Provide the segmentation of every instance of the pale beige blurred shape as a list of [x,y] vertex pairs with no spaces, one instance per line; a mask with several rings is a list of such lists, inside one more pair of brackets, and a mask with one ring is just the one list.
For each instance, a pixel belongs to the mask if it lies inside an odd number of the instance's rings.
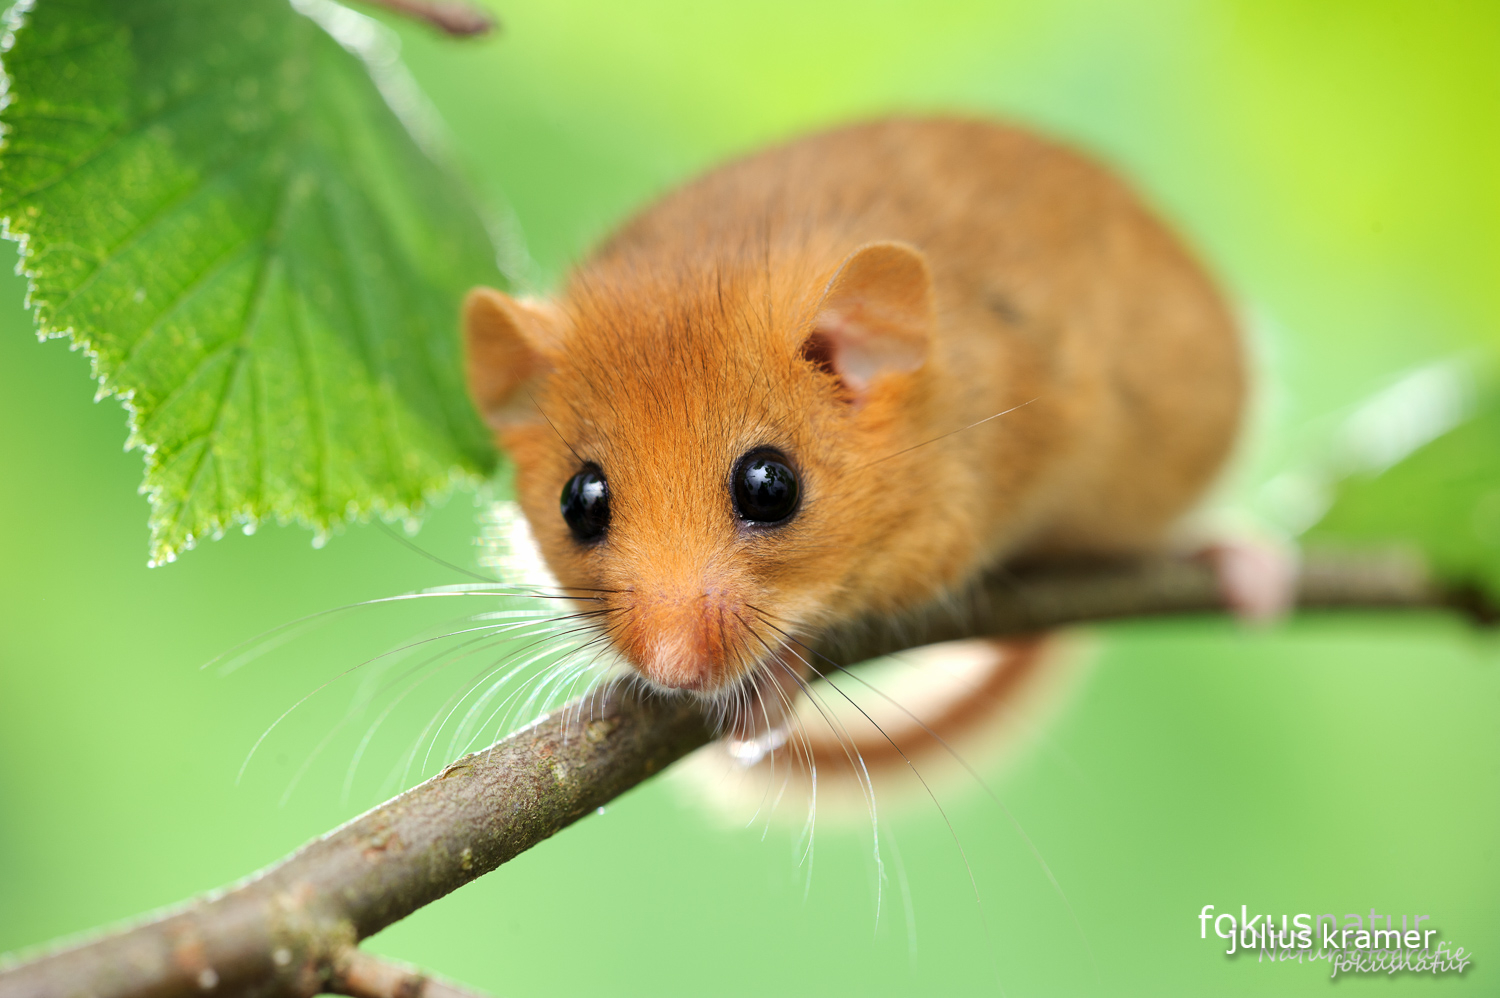
[[[703,748],[671,771],[676,791],[733,825],[770,823],[801,828],[815,812],[817,827],[868,827],[872,817],[865,773],[880,818],[933,807],[933,797],[942,802],[990,787],[1026,755],[1081,689],[1096,657],[1096,642],[1086,631],[1044,636],[1030,645],[984,640],[957,641],[919,648],[872,662],[812,685],[820,702],[815,705],[806,694],[797,699],[794,729],[752,742],[720,741]],[[863,766],[857,769],[848,745],[860,745]],[[816,763],[816,789],[806,760],[809,748]]]

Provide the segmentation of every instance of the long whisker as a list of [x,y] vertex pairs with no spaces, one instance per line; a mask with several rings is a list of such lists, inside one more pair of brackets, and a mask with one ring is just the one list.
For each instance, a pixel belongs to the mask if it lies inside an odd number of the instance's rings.
[[[858,746],[841,721],[827,709],[810,685],[781,659],[777,649],[773,649],[746,621],[746,628],[766,649],[772,662],[780,666],[801,690],[829,726],[861,784],[861,789],[865,794],[872,822],[873,852],[877,870],[877,898],[875,920],[878,927],[884,870],[879,848],[878,815],[873,784]],[[796,655],[796,650],[782,646]],[[804,665],[812,666],[803,659]]]
[[[448,751],[450,757],[466,753],[488,727],[490,721],[509,701],[503,701],[482,723],[474,724],[474,720],[486,706],[505,686],[516,673],[551,653],[554,649],[546,649],[512,669],[500,679],[489,684],[488,688],[474,703],[456,729]],[[560,661],[566,661],[568,657],[585,650],[601,639],[597,637],[584,643],[572,645],[560,651]],[[474,687],[498,671],[498,667],[475,682]],[[469,731],[473,731],[461,750],[458,744]]]
[[[567,650],[569,655],[583,652],[596,645],[604,645],[591,661],[590,665],[597,660],[598,656],[608,650],[607,642],[611,636],[612,625],[606,624],[599,635],[590,640]],[[544,677],[539,676],[514,691],[494,709],[476,730],[476,738],[478,733],[488,729],[494,718],[498,715],[534,682]],[[512,710],[496,729],[497,734],[511,725],[511,719],[516,711]],[[532,698],[528,698],[527,703],[532,702]]]
[[917,954],[917,943],[915,911],[905,867],[896,838],[887,831],[886,841],[890,846],[894,860],[898,884],[902,900],[907,931],[908,955],[911,964],[915,965]]
[[[804,903],[810,893],[815,839],[817,802],[817,774],[816,757],[804,725],[799,718],[798,723],[804,755],[809,768],[810,782],[809,811],[800,838],[806,844],[798,865],[806,864],[807,877],[804,883]],[[787,710],[795,717],[794,706],[789,696],[784,690],[780,694]],[[784,663],[780,663],[779,657],[772,658],[786,670]]]
[[[574,615],[547,618],[530,613],[519,620],[509,620],[503,623],[443,633],[427,640],[434,641],[471,632],[481,632],[479,637],[469,639],[450,649],[445,649],[423,663],[428,664],[456,651],[493,638],[501,638],[512,640],[529,638],[540,634],[545,636],[557,633],[556,624],[571,619]],[[410,670],[370,698],[387,692],[415,670]],[[472,620],[487,619],[497,614],[466,618]],[[409,645],[392,651],[397,652],[414,647]],[[511,612],[503,612],[508,617]]]
[[936,442],[1001,417],[1026,406],[1038,400],[1038,396],[1003,411],[976,421],[967,425],[947,432],[922,442],[902,449],[852,469],[852,471],[859,471]]
[[[510,696],[502,700],[474,730],[474,738],[480,737],[480,732],[487,731],[496,716],[527,689],[530,683],[540,680],[541,677],[534,677],[525,684],[511,691]],[[607,635],[601,635],[591,641],[587,641],[568,649],[567,654],[579,653],[586,650],[593,645],[607,641]],[[513,710],[505,716],[504,720],[493,728],[497,737],[502,730],[511,727],[511,718],[517,712]],[[473,744],[471,739],[468,744]]]
[[[805,679],[780,660],[776,650],[756,635],[772,656],[772,660],[789,675],[829,725],[861,783],[861,789],[866,794],[868,807],[874,820],[876,814],[873,785],[863,758],[858,749],[857,743],[842,722],[832,717]],[[794,649],[786,648],[795,656],[807,664]]]
[[[430,761],[431,753],[435,747],[437,737],[453,713],[472,690],[473,685],[455,700],[452,695],[444,705],[453,704],[434,730],[433,722],[437,720],[436,714],[419,736],[416,744],[418,748],[431,731],[433,737],[424,756],[421,770],[425,771]],[[590,626],[586,624],[580,627],[573,628],[560,632],[552,632],[545,634],[528,647],[535,647],[544,643],[587,631]],[[543,650],[542,655],[548,654],[548,650]],[[521,649],[519,653],[524,653],[528,649]],[[444,709],[440,706],[439,713]],[[403,779],[408,775],[404,773]],[[412,757],[414,761],[415,752]]]
[[802,647],[841,673],[856,681],[899,710],[917,725],[967,771],[985,793],[1001,810],[1017,835],[1021,838],[1044,873],[1072,920],[1097,978],[1102,979],[1086,932],[1067,894],[1037,846],[1017,817],[981,776],[971,763],[934,729],[903,705],[851,670],[782,630],[765,618],[764,611],[759,611],[764,622],[790,641]]
[[[381,787],[383,790],[389,788],[399,782],[399,780],[404,779],[404,774],[410,771],[411,763],[411,759],[416,753],[420,746],[422,746],[422,738],[426,738],[426,731],[422,731],[424,732],[408,751],[401,757],[405,759],[403,763],[400,758],[391,772],[386,778],[386,780]],[[412,692],[432,677],[429,674],[428,677],[424,677],[409,686],[404,691],[399,699],[403,699]],[[387,714],[389,714],[395,704],[392,704],[392,707],[387,707],[375,724],[371,726],[371,731],[366,732],[366,741],[374,732],[374,728],[386,719]],[[536,659],[529,659],[519,665],[508,674],[504,681],[510,680],[510,675],[514,675],[514,672],[518,672],[527,665]],[[429,725],[431,725],[431,720],[428,721]],[[411,675],[409,671],[407,675]],[[438,657],[442,656],[434,656]]]
[[[796,740],[793,744],[795,752],[799,755],[807,767],[810,782],[808,815],[799,839],[807,844],[799,863],[806,862],[808,866],[808,880],[805,886],[805,895],[810,889],[812,847],[816,824],[817,800],[817,762],[806,727],[796,710],[790,695],[779,683],[772,683],[786,711],[796,725]],[[783,785],[773,806],[774,810],[789,783],[791,775],[790,770],[783,781]],[[769,820],[766,831],[762,833],[762,840],[769,830]]]
[[565,437],[561,433],[545,411],[536,400],[534,396],[528,390],[528,396],[537,410],[552,429],[559,439],[580,464],[586,463]]
[[[594,720],[596,695],[600,689],[609,685],[608,677],[613,668],[618,666],[617,656],[615,661],[605,665],[599,678],[601,681],[595,682],[587,698],[579,698],[577,720],[582,721],[584,705],[588,704],[590,721]],[[607,655],[613,655],[613,650],[610,642],[613,635],[607,627],[594,641],[587,643],[579,648],[580,652],[595,644],[599,646],[584,668],[584,673],[594,672],[598,666],[600,659]]]
[[[770,773],[765,790],[755,810],[745,824],[747,828],[753,825],[760,814],[770,796],[770,791],[775,782],[775,751],[769,752]],[[776,728],[772,723],[765,702],[765,698],[759,684],[755,684],[754,692],[756,703],[759,707],[762,720],[767,734]],[[769,819],[766,826],[769,828]]]
[[[851,696],[805,658],[798,654],[799,659],[817,676],[838,693],[874,726],[905,762],[919,781],[944,820],[959,852],[969,878],[985,935],[992,938],[975,874],[954,825],[929,784],[906,753]],[[762,622],[790,641],[795,641],[791,636],[767,619],[762,611],[757,611],[761,616]],[[988,947],[992,968],[999,984],[998,967],[994,965],[993,947]]]
[[[445,649],[413,667],[382,690],[368,696],[358,695],[345,716],[319,744],[294,777],[283,796],[283,803],[293,790],[308,766],[324,748],[331,737],[339,731],[362,710],[364,705],[427,666],[468,646],[506,637],[508,632],[527,627],[548,627],[560,621],[591,615],[595,610],[549,618],[526,611],[501,611],[491,616],[518,616],[522,619],[445,632],[400,646],[360,663],[309,693],[290,708],[262,733],[241,768],[241,775],[260,744],[281,721],[304,702],[338,679],[357,669],[374,664],[423,645],[469,633],[479,633],[454,648]],[[426,679],[409,688],[387,707],[367,731],[353,757],[344,783],[343,796],[347,797],[357,765],[374,733],[396,705]]]
[[[540,593],[533,588],[510,590],[495,586],[443,586],[351,603],[310,613],[267,629],[234,645],[203,663],[199,668],[205,670],[226,659],[235,656],[219,670],[221,675],[227,675],[280,644],[258,647],[257,642],[321,618],[363,607],[421,599],[460,596],[499,596],[541,599],[581,599],[590,598]],[[235,654],[250,645],[257,645],[239,656]],[[593,592],[609,592],[600,590],[586,590]]]
[[[276,727],[303,704],[333,683],[358,669],[391,653],[388,652],[350,667],[334,677],[321,684],[298,700],[279,715],[259,736],[247,754],[237,774],[236,785],[242,779],[245,771],[260,746]],[[435,640],[441,640],[443,636],[432,638],[406,646],[407,648]]]
[[375,520],[373,524],[388,537],[420,556],[454,572],[491,584],[502,584],[499,579],[484,575],[459,566],[428,551],[408,538],[401,535],[379,520]]
[[[423,588],[422,593],[464,593],[512,597],[558,599],[588,599],[593,597],[574,597],[566,594],[575,592],[609,594],[617,594],[619,590],[564,585],[538,586],[534,585],[516,586],[497,583],[484,584],[466,583],[458,583]],[[556,593],[550,593],[543,591],[549,589],[561,591]]]
[[[811,787],[810,816],[814,815],[816,810],[816,760],[806,728],[787,691],[773,677],[772,686],[783,706],[783,711],[795,726],[792,732],[794,738],[791,742],[793,763],[800,759],[808,769]],[[790,783],[793,768],[789,766],[770,810],[774,813]],[[762,836],[763,841],[770,829],[769,814]],[[773,752],[772,761],[774,766],[775,756]]]
[[[848,732],[843,722],[838,720],[836,733],[842,746],[847,741],[848,746],[844,750],[847,758],[852,747],[853,754],[850,760],[855,769],[866,798],[871,821],[873,855],[877,872],[877,889],[875,923],[878,928],[883,898],[883,887],[886,880],[883,859],[880,852],[879,821],[874,784],[856,741]],[[833,722],[829,720],[830,716],[835,716],[808,682],[783,663],[783,667],[795,678],[803,693],[833,729]],[[805,665],[816,673],[811,664],[793,649],[787,648]],[[866,718],[885,737],[885,732],[865,713]]]
[[[342,791],[341,800],[347,800],[357,768],[368,745],[376,732],[386,719],[402,701],[422,683],[420,681],[410,686],[393,700],[367,729],[350,761]],[[446,649],[411,668],[386,689],[390,689],[419,670],[451,653],[452,649]],[[477,641],[484,639],[471,639]]]
[[[475,701],[455,728],[446,753],[450,759],[462,754],[458,746],[468,736],[470,745],[484,726],[474,726],[473,721],[486,706],[509,682],[517,673],[554,653],[558,654],[562,660],[576,652],[579,646],[575,644],[565,647],[543,646],[540,651],[516,665],[499,679],[489,683],[487,688]],[[462,705],[464,699],[503,667],[502,661],[473,680],[462,698],[455,705],[453,710]],[[543,645],[542,640],[530,646]],[[586,629],[579,628],[572,632],[577,633]],[[475,733],[471,738],[468,734],[472,729]],[[562,635],[549,635],[556,638]],[[444,725],[439,725],[439,732]]]
[[[451,648],[446,648],[417,664],[398,677],[383,689],[356,702],[314,750],[293,778],[283,796],[282,803],[288,798],[305,771],[334,735],[362,711],[364,706],[429,665],[472,645],[481,645],[459,657],[465,657],[495,643],[497,639],[508,639],[507,630],[539,623],[534,619],[530,620],[445,633],[385,654],[360,665],[369,665],[398,651],[407,650],[420,644],[452,637],[472,631],[483,632]],[[375,732],[394,709],[412,692],[436,673],[424,677],[411,685],[387,706],[367,730],[351,759],[342,790],[341,799],[346,800],[359,762]]]
[[[478,738],[483,731],[494,729],[497,737],[501,732],[512,728],[515,715],[520,712],[520,705],[516,700],[535,684],[544,681],[551,671],[531,677],[514,690],[492,710],[488,716],[476,727],[474,738]],[[607,638],[602,635],[569,649],[566,654],[581,652]],[[494,719],[502,713],[506,712],[503,720],[497,725],[493,725]],[[532,702],[533,698],[528,696],[526,703]]]
[[[344,718],[335,724],[324,736],[304,760],[289,782],[278,802],[278,807],[284,807],[302,778],[313,763],[332,740],[363,708],[368,703],[367,699],[361,702],[352,703]],[[486,633],[462,643],[457,648],[461,648],[470,644],[487,641],[495,636],[491,633]],[[454,652],[456,649],[446,649],[422,664],[428,664]],[[452,631],[428,640],[441,640],[455,635]],[[378,660],[369,660],[361,665],[368,665]]]

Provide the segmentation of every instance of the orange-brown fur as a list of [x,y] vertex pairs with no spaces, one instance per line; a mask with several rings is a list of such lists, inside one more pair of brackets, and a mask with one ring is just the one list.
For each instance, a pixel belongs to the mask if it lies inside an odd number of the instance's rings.
[[[708,693],[723,691],[782,648],[781,630],[804,637],[869,616],[916,612],[1007,558],[1149,549],[1202,493],[1232,445],[1243,397],[1242,360],[1230,314],[1210,281],[1170,232],[1112,175],[1076,153],[1018,129],[970,120],[886,120],[820,134],[734,162],[670,194],[635,218],[577,270],[554,306],[476,292],[467,305],[472,390],[518,469],[518,496],[548,563],[562,584],[599,596],[613,645],[654,683]],[[802,508],[782,527],[748,527],[734,515],[729,472],[741,454],[766,444],[790,456],[802,479]],[[896,329],[895,351],[917,343],[916,366],[886,369],[865,386],[830,372],[812,335],[847,317]],[[613,520],[603,544],[579,546],[559,515],[558,494],[584,460],[598,463],[608,476]],[[856,280],[854,304],[829,312],[830,283],[860,247],[887,241],[910,281],[931,279],[929,298],[879,274]]]

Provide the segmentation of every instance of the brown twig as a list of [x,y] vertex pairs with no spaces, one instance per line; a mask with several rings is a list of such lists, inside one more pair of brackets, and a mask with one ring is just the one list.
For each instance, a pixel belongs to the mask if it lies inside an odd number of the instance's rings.
[[711,733],[691,701],[619,697],[599,703],[579,702],[445,768],[439,775],[358,817],[244,883],[190,903],[175,912],[0,973],[0,997],[89,996],[96,998],[245,994],[307,997],[331,988],[348,994],[377,995],[373,983],[393,977],[353,954],[356,942],[489,871],[603,804],[710,739]]
[[[584,698],[485,749],[454,762],[437,776],[355,819],[245,882],[189,903],[176,911],[0,972],[0,998],[41,998],[83,995],[107,998],[207,995],[309,996],[325,989],[362,998],[432,998],[465,994],[411,969],[380,961],[355,949],[357,942],[508,860],[712,739],[711,727],[691,700],[618,696],[596,703]],[[1192,559],[1165,558],[1142,562],[1021,569],[988,579],[948,611],[917,623],[870,625],[820,647],[821,653],[847,663],[925,643],[965,636],[1023,634],[1086,621],[1223,609],[1223,601],[1210,566]],[[1493,606],[1476,606],[1466,589],[1453,595],[1431,582],[1419,562],[1399,555],[1324,555],[1307,559],[1299,578],[1298,601],[1301,608],[1457,608],[1481,619]]]
[[481,998],[477,993],[432,977],[417,969],[401,963],[374,956],[351,946],[342,958],[335,962],[331,978],[324,986],[324,991],[353,998]]
[[[820,650],[843,663],[858,662],[904,648],[973,636],[1035,633],[1067,625],[1130,618],[1224,611],[1226,607],[1212,564],[1202,557],[1171,557],[1152,560],[1038,565],[994,573],[971,592],[918,622],[881,619],[828,639]],[[1421,560],[1403,549],[1377,551],[1316,553],[1304,559],[1297,581],[1296,606],[1302,610],[1353,608],[1378,609],[1440,607],[1456,610],[1481,623],[1495,611],[1467,586],[1443,588],[1431,580]]]
[[475,6],[462,0],[363,0],[363,2],[406,16],[423,21],[452,36],[459,37],[471,37],[483,35],[497,29],[498,25],[494,17]]

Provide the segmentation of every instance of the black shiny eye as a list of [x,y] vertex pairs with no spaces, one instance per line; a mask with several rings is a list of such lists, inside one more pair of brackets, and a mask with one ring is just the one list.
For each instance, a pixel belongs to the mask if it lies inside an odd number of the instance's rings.
[[561,512],[576,540],[583,544],[601,540],[610,523],[609,490],[603,471],[598,466],[589,464],[565,483],[560,500]]
[[732,478],[732,489],[736,511],[739,517],[752,523],[769,524],[778,523],[790,517],[796,511],[799,495],[799,483],[795,472],[785,463],[782,455],[772,450],[757,450],[744,455],[736,465]]

